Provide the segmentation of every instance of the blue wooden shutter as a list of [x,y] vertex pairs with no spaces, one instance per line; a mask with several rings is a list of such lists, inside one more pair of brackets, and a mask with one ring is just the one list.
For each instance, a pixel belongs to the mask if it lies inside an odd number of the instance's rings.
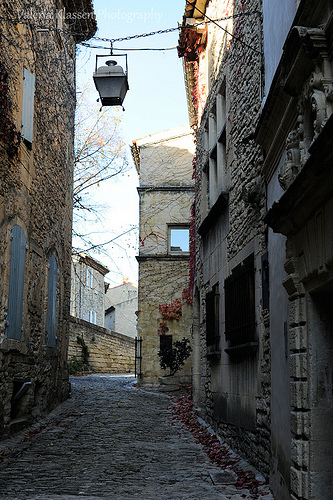
[[7,317],[6,336],[11,339],[20,340],[22,339],[23,324],[23,302],[24,286],[26,249],[27,250],[26,238],[23,230],[20,226],[16,225],[12,228],[11,235],[11,245],[10,268],[9,288],[8,309]]
[[58,271],[57,264],[55,256],[51,256],[49,261],[48,284],[48,298],[47,321],[47,345],[50,347],[56,347],[56,338],[57,318],[56,314],[57,292],[57,283]]
[[22,138],[26,140],[31,143],[33,142],[33,127],[34,105],[35,81],[35,76],[31,73],[25,68],[23,68],[23,86],[22,107],[22,111],[21,132]]

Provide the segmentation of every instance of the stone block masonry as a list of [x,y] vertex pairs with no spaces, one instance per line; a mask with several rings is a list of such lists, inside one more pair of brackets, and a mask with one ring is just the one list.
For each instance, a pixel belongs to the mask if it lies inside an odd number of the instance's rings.
[[[77,43],[92,36],[97,28],[91,0],[80,2],[50,0],[31,2],[16,0],[0,2],[1,33],[0,40],[0,92],[1,96],[0,131],[0,437],[17,431],[40,418],[68,397],[69,390],[67,356],[68,338],[68,321],[70,301],[70,272],[72,229],[75,97],[75,52]],[[87,18],[58,29],[59,12],[78,16],[83,6]]]
[[134,373],[135,367],[135,340],[131,338],[85,321],[71,316],[69,322],[69,349],[68,360],[75,358],[80,359],[82,354],[81,346],[77,342],[77,336],[83,338],[89,350],[89,365],[94,373]]

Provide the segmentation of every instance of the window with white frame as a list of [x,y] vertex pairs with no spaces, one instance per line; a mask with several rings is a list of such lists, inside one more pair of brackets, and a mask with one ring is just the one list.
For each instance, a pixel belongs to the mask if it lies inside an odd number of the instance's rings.
[[89,322],[95,324],[96,324],[97,320],[97,316],[95,311],[90,310],[89,313]]
[[189,253],[189,226],[183,225],[170,225],[168,228],[168,249],[170,254],[178,254]]
[[93,288],[94,281],[93,278],[93,269],[91,267],[87,266],[86,267],[86,286]]

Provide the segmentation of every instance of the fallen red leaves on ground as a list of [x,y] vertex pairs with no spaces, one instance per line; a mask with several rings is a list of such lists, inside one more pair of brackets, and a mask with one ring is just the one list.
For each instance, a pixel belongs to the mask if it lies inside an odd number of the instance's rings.
[[[216,464],[224,470],[226,469],[234,471],[237,475],[238,479],[235,486],[237,490],[248,489],[251,494],[250,498],[259,499],[258,487],[266,483],[265,481],[258,481],[252,471],[245,471],[237,467],[240,457],[232,453],[229,446],[225,443],[221,443],[218,437],[209,433],[205,425],[199,422],[197,416],[193,410],[193,404],[190,395],[190,387],[184,394],[177,398],[173,398],[174,405],[172,406],[173,418],[180,420],[196,439],[196,443],[201,444],[211,461]],[[260,492],[261,497],[269,494],[267,492]]]
[[42,431],[44,427],[40,426],[42,427],[40,427],[36,429],[31,430],[25,433],[24,441],[29,441]]

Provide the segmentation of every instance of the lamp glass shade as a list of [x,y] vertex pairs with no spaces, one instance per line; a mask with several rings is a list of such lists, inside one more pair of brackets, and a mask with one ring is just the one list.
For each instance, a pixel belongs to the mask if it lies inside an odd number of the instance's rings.
[[99,67],[93,75],[94,82],[97,90],[100,96],[100,99],[103,106],[112,106],[121,105],[129,88],[127,76],[124,72],[122,67],[118,66],[115,61],[107,61],[106,66]]

